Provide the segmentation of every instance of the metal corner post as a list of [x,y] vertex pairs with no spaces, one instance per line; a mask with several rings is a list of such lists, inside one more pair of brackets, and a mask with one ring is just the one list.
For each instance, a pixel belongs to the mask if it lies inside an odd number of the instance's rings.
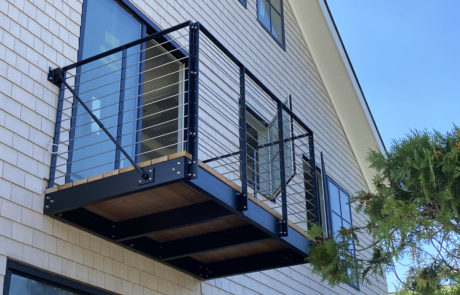
[[278,104],[278,110],[277,114],[278,118],[278,135],[279,139],[278,141],[279,145],[280,167],[280,174],[281,182],[280,180],[281,191],[281,195],[282,219],[279,224],[279,236],[288,236],[288,221],[287,202],[286,179],[285,153],[284,149],[283,114],[283,106],[280,101]]
[[248,192],[248,184],[247,173],[248,169],[247,164],[247,139],[246,116],[246,109],[245,86],[245,67],[240,65],[240,85],[239,108],[239,132],[240,154],[240,174],[242,190],[241,194],[238,197],[238,208],[241,212],[247,210]]
[[189,30],[189,68],[188,107],[188,136],[187,140],[188,144],[188,151],[191,155],[192,159],[189,167],[189,171],[188,175],[191,180],[197,177],[198,165],[198,110],[199,70],[199,39],[200,23],[196,22],[190,25]]
[[52,69],[50,68],[48,76],[48,80],[60,87],[59,93],[57,109],[56,116],[56,122],[54,131],[54,135],[52,147],[51,163],[49,179],[48,184],[48,189],[54,186],[58,153],[59,148],[60,132],[62,116],[65,88],[66,87],[63,82],[66,78],[66,72],[62,70]]

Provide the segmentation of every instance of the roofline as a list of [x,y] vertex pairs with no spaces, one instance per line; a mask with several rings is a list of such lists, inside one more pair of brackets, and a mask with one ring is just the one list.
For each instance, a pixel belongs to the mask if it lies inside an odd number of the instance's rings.
[[343,40],[339,31],[337,27],[336,23],[329,6],[327,2],[327,0],[323,0],[330,18],[332,22],[334,28],[340,42],[340,44],[343,50],[346,57],[346,59],[350,67],[353,74],[353,78],[354,78],[357,84],[366,106],[372,120],[372,122],[376,130],[378,137],[380,140],[383,146],[383,148],[385,152],[387,151],[386,147],[376,123],[373,115],[366,98],[358,78],[355,71],[352,63],[344,44]]
[[326,0],[289,0],[299,26],[327,92],[352,151],[369,190],[373,190],[373,178],[376,171],[369,167],[368,154],[371,149],[385,154],[386,149],[368,104],[354,70],[328,6]]

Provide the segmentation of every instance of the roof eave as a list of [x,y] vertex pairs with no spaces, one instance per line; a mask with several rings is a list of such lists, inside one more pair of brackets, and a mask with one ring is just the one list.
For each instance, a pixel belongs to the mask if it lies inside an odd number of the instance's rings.
[[369,166],[367,156],[370,150],[385,152],[385,147],[361,88],[334,22],[325,0],[289,0],[296,18],[316,65],[349,142],[369,189],[373,189],[372,180],[375,172]]

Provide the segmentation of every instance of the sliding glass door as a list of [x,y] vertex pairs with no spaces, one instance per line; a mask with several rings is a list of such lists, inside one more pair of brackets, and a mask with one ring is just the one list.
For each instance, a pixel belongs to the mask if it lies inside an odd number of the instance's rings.
[[[164,44],[153,40],[93,61],[78,68],[75,79],[75,90],[91,111],[130,156],[135,161],[142,161],[183,150],[184,108],[184,64],[164,48]],[[84,108],[74,100],[71,122],[66,182],[73,181],[127,166],[131,164]],[[85,0],[79,59],[82,60],[143,37],[147,34],[147,26],[115,0]]]

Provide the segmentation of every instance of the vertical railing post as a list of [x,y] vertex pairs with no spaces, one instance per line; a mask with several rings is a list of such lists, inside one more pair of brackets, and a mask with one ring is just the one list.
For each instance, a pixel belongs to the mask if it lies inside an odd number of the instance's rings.
[[246,109],[245,86],[245,69],[242,65],[240,68],[240,84],[239,107],[239,123],[240,163],[240,171],[241,185],[242,191],[238,198],[238,210],[242,211],[247,210],[248,186],[248,179],[247,175],[248,170],[247,161],[248,160],[247,153],[247,142]]
[[198,108],[199,68],[199,30],[200,24],[197,22],[190,25],[189,38],[189,72],[188,99],[188,134],[187,139],[188,147],[188,151],[191,155],[192,159],[189,168],[188,176],[193,179],[197,177],[198,159]]
[[277,104],[278,110],[277,114],[278,118],[278,135],[280,163],[280,172],[281,182],[280,180],[281,198],[282,218],[279,222],[279,227],[278,232],[280,236],[288,236],[288,228],[287,197],[286,184],[286,172],[284,143],[283,120],[283,106],[280,102]]
[[[50,174],[48,184],[48,189],[54,186],[56,171],[58,152],[59,149],[60,131],[62,119],[63,105],[64,101],[65,87],[64,83],[61,81],[59,85],[60,89],[59,93],[57,109],[56,116],[56,122],[54,132],[54,136],[52,148],[51,163],[50,170]],[[48,80],[52,81],[53,83],[60,80],[60,79],[65,80],[66,78],[66,73],[61,70],[57,71],[50,68],[50,73],[48,76]],[[56,77],[52,75],[60,75],[60,77]],[[56,79],[53,81],[51,80]]]
[[[134,159],[137,163],[141,162],[142,144],[143,109],[144,89],[144,74],[145,70],[146,48],[146,41],[140,44],[139,62],[138,89],[137,109],[136,132],[136,136],[135,155]],[[146,25],[142,25],[141,34],[143,38],[146,36]]]
[[258,162],[257,157],[258,153],[256,149],[254,149],[253,152],[253,173],[254,193],[254,197],[257,198],[259,182],[258,179],[258,171],[257,166]]
[[[126,76],[127,50],[123,48],[122,53],[121,75],[120,82],[119,105],[118,112],[117,135],[116,140],[119,146],[123,145],[122,144],[122,132],[124,108],[125,90],[126,80]],[[120,168],[120,149],[117,147],[115,155],[115,162],[114,169]]]
[[318,191],[317,179],[316,174],[316,167],[314,149],[314,142],[313,133],[309,133],[308,135],[309,147],[309,155],[310,155],[309,159],[311,177],[312,181],[311,188],[314,201],[314,222],[319,225],[321,224],[321,213],[320,207],[321,209]]

